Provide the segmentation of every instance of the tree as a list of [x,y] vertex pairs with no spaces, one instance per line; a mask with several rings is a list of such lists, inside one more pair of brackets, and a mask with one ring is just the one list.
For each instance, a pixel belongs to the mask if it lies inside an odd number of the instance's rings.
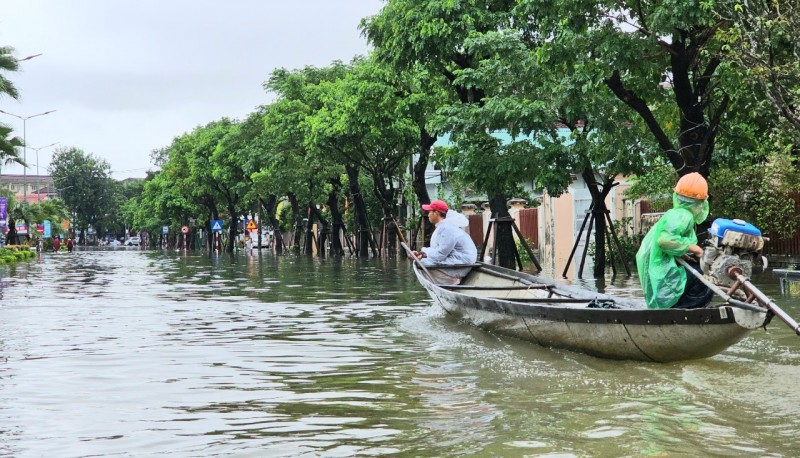
[[[276,218],[277,202],[277,196],[263,186],[258,186],[255,177],[264,169],[272,152],[270,140],[265,134],[264,117],[268,107],[261,107],[255,111],[251,113],[242,121],[233,126],[229,133],[223,138],[215,153],[214,162],[222,161],[223,165],[216,173],[226,180],[240,179],[242,186],[241,191],[245,207],[249,208],[251,212],[255,211],[253,207],[258,207],[260,215],[262,207],[266,212],[266,218],[260,218],[262,230],[266,219],[273,228],[277,228],[279,224]],[[274,248],[276,253],[280,253],[283,247],[282,236],[279,229],[276,233]]]
[[[82,229],[82,237],[86,230],[90,225],[99,234],[103,233],[103,229],[116,221],[119,188],[117,182],[110,177],[110,165],[105,161],[74,147],[58,148],[54,154],[48,170],[53,178],[56,187],[65,204],[74,217],[73,225]],[[81,239],[81,243],[85,243],[85,239]]]
[[177,231],[177,222],[183,221],[188,215],[201,215],[205,209],[212,213],[216,207],[204,207],[200,204],[193,201],[181,192],[180,185],[180,158],[164,163],[164,169],[145,182],[141,195],[128,201],[124,207],[125,213],[134,215],[130,226],[145,230],[152,234],[160,234],[163,226],[171,226]]
[[535,24],[534,33],[529,34],[530,40],[581,71],[572,75],[575,82],[580,77],[583,86],[595,91],[601,85],[637,116],[652,136],[662,153],[680,176],[695,170],[708,177],[718,134],[730,103],[730,96],[721,83],[729,67],[723,64],[724,55],[720,51],[721,44],[717,34],[727,27],[727,23],[714,17],[694,2],[673,3],[641,2],[634,5],[621,1],[588,4],[584,2],[569,0],[553,3],[547,3],[525,0],[514,10],[518,23]]
[[409,115],[406,99],[399,94],[388,68],[368,59],[356,59],[352,69],[345,76],[336,80],[320,83],[318,90],[323,105],[308,119],[309,132],[307,144],[320,150],[332,152],[346,164],[353,164],[368,174],[373,182],[373,191],[382,206],[383,222],[389,254],[396,251],[396,226],[395,213],[400,172],[415,149],[419,130]]
[[15,72],[19,71],[19,60],[14,56],[15,48],[8,46],[0,46],[0,96],[8,96],[16,100],[19,96],[18,91],[13,83],[5,74],[9,72]]
[[[598,81],[587,80],[594,64],[562,55],[564,51],[547,39],[539,39],[535,22],[512,21],[525,27],[473,34],[465,43],[467,50],[485,57],[477,68],[462,72],[458,80],[461,84],[482,87],[486,91],[485,103],[478,108],[443,112],[455,131],[484,128],[509,134],[502,142],[497,141],[498,147],[507,157],[515,153],[519,156],[510,162],[516,164],[517,180],[531,182],[535,190],[546,189],[549,195],[558,196],[567,190],[576,173],[582,177],[592,197],[592,219],[595,232],[595,253],[594,276],[604,276],[607,236],[607,211],[605,200],[614,185],[615,176],[642,173],[648,162],[657,161],[657,148],[642,135],[634,113],[621,107],[617,99]],[[480,161],[475,161],[477,175],[481,173]]]
[[[14,55],[14,48],[3,45],[0,49],[0,97],[4,96],[8,96],[16,100],[19,96],[18,91],[11,80],[6,75],[6,73],[19,71],[19,62]],[[21,138],[11,135],[12,128],[4,124],[0,124],[0,166],[15,163],[26,166],[19,154],[16,148],[24,145]]]
[[[257,175],[260,185],[274,194],[287,195],[292,206],[296,227],[295,245],[299,248],[299,230],[302,217],[301,205],[307,209],[306,238],[306,253],[310,254],[310,229],[313,219],[318,219],[323,226],[322,237],[330,237],[332,254],[339,255],[344,253],[340,240],[344,230],[343,216],[340,207],[343,174],[353,166],[349,162],[343,165],[332,156],[335,152],[327,146],[311,141],[311,118],[322,108],[325,82],[334,81],[343,76],[348,67],[339,62],[333,62],[330,66],[323,68],[308,67],[292,71],[277,69],[265,84],[265,89],[275,92],[279,99],[269,106],[264,117],[265,133],[270,140],[268,166]],[[366,256],[369,243],[369,231],[359,232],[362,250],[361,255]],[[317,203],[326,203],[332,218],[332,224],[318,211]],[[356,213],[366,222],[366,208],[357,204]],[[323,253],[324,244],[318,243],[319,253]]]
[[[460,102],[468,107],[481,106],[484,102],[486,93],[483,87],[462,84],[458,80],[460,73],[479,67],[483,57],[464,47],[465,40],[474,33],[484,33],[509,27],[511,19],[509,12],[515,2],[508,0],[471,0],[460,2],[444,2],[436,0],[415,1],[409,0],[389,0],[378,14],[362,22],[362,28],[368,39],[375,47],[374,54],[379,61],[392,65],[400,71],[407,70],[420,66],[441,75],[447,80],[449,89],[454,91]],[[508,267],[516,265],[513,255],[515,250],[511,226],[500,225],[497,234],[499,264]],[[498,184],[498,180],[491,180],[492,186],[485,185],[493,215],[496,219],[509,217],[506,201],[506,187]],[[474,129],[461,139],[476,139],[473,148],[490,148],[494,145],[481,131]],[[488,150],[478,154],[484,159],[492,158],[492,164],[498,162],[494,151]]]
[[[227,210],[227,216],[229,220],[228,235],[230,242],[225,250],[232,253],[236,236],[238,218],[242,213],[240,194],[242,183],[238,180],[224,180],[225,172],[216,171],[219,175],[215,178],[214,173],[220,165],[215,162],[214,155],[220,143],[235,123],[227,118],[221,119],[196,128],[191,132],[176,139],[170,147],[169,157],[170,181],[176,188],[173,192],[185,199],[179,207],[185,210],[191,209],[195,206],[207,208],[209,215],[208,222],[213,219],[220,219],[220,206]],[[177,229],[178,225],[187,223],[193,213],[185,213],[169,222]],[[222,152],[216,157],[221,160]]]
[[787,121],[787,126],[792,126],[784,131],[793,137],[795,142],[800,141],[800,71],[800,49],[797,45],[797,38],[800,34],[800,7],[795,1],[779,0],[722,0],[714,3],[714,8],[711,13],[732,26],[718,37],[723,43],[729,60],[744,70],[749,78],[756,81],[761,92],[771,104],[775,113]]
[[19,153],[18,148],[23,146],[23,142],[21,138],[11,135],[12,131],[12,128],[6,125],[0,124],[0,168],[4,165],[9,165],[15,163],[25,166],[26,165]]

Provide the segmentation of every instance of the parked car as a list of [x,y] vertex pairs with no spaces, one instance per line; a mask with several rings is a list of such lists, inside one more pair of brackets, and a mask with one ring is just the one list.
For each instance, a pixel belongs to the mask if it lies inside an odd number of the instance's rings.
[[141,240],[139,236],[132,236],[127,239],[124,243],[127,246],[139,246],[141,242]]
[[273,235],[273,231],[269,230],[271,231],[263,231],[261,235],[261,248],[270,248],[272,244]]

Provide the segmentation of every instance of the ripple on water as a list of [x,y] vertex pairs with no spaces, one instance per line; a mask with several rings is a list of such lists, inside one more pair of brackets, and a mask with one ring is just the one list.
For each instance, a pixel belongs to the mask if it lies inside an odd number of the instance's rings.
[[[410,456],[518,456],[524,454],[547,456],[735,455],[791,455],[798,445],[798,411],[789,400],[798,398],[800,388],[789,382],[800,376],[794,336],[774,323],[767,333],[758,331],[720,356],[706,360],[671,364],[609,361],[496,336],[454,321],[432,304],[410,274],[406,263],[261,258],[185,256],[133,250],[114,252],[86,252],[48,257],[28,266],[0,272],[0,453],[12,456],[305,456],[403,455]],[[605,288],[633,289],[623,282]],[[787,307],[795,316],[800,304]]]

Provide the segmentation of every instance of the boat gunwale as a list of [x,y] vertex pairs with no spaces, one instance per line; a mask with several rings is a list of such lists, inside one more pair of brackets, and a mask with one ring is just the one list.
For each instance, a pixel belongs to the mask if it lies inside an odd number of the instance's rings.
[[[626,307],[618,308],[593,308],[569,306],[556,300],[551,303],[533,303],[495,297],[482,297],[465,294],[462,289],[451,289],[446,285],[438,285],[421,276],[418,268],[414,266],[415,273],[424,286],[435,288],[437,295],[444,296],[457,305],[463,307],[527,319],[572,323],[585,323],[623,325],[712,325],[737,323],[732,308],[727,305],[694,309],[655,309]],[[588,303],[594,300],[615,300],[613,296],[597,293],[593,297],[574,298]],[[541,284],[541,279],[525,273],[513,271],[520,279]],[[563,286],[555,283],[545,283],[549,288],[574,293],[572,288],[565,290]],[[475,267],[491,275],[494,269],[485,267],[498,267],[480,264]],[[500,272],[501,274],[512,275],[512,273]]]

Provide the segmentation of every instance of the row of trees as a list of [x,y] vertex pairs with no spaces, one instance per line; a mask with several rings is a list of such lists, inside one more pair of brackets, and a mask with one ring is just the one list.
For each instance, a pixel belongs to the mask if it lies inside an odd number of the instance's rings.
[[[555,196],[565,191],[576,173],[590,183],[596,217],[597,269],[604,268],[604,200],[618,174],[640,176],[639,192],[663,195],[677,176],[694,171],[710,176],[718,212],[732,209],[774,233],[793,231],[796,222],[786,193],[796,182],[799,62],[796,43],[798,10],[791,2],[684,2],[680,5],[643,2],[522,1],[474,0],[453,2],[390,0],[377,15],[363,20],[361,29],[374,48],[370,55],[347,64],[274,71],[265,85],[277,98],[242,121],[219,120],[178,138],[156,157],[163,171],[147,185],[138,208],[152,218],[185,220],[204,214],[216,220],[222,212],[233,218],[263,206],[271,219],[277,202],[286,196],[296,217],[316,218],[335,235],[341,231],[343,194],[349,196],[358,235],[367,234],[370,225],[393,219],[402,189],[412,189],[414,202],[430,201],[423,181],[432,145],[446,132],[453,146],[436,151],[436,162],[452,173],[451,177],[475,193],[487,196],[494,216],[507,216],[506,202],[526,182]],[[365,175],[380,209],[380,218],[368,214],[358,178]],[[510,228],[500,226],[500,264],[513,265]],[[509,132],[513,140],[506,143],[491,135],[495,131]],[[414,153],[413,173],[407,174],[405,166]],[[360,241],[360,254],[367,254],[368,240]],[[316,210],[321,204],[329,211],[325,215]]]
[[[303,218],[323,226],[321,238],[330,238],[332,255],[345,252],[337,236],[346,230],[356,234],[359,256],[369,255],[375,225],[383,225],[391,248],[399,202],[429,203],[424,172],[432,158],[460,188],[486,197],[495,217],[507,217],[506,200],[522,193],[521,182],[555,196],[565,192],[577,174],[589,183],[597,218],[595,275],[602,275],[605,261],[604,199],[618,174],[640,177],[636,191],[645,195],[665,195],[678,176],[697,170],[711,180],[714,212],[748,218],[772,234],[794,232],[798,217],[788,210],[788,191],[797,185],[800,58],[796,41],[800,12],[792,2],[759,0],[744,3],[734,0],[676,2],[487,0],[389,0],[378,14],[363,20],[360,28],[374,49],[349,63],[335,62],[326,67],[274,71],[263,85],[276,99],[241,120],[220,119],[182,135],[151,157],[160,170],[122,208],[122,218],[131,226],[153,230],[163,225],[206,224],[209,220],[227,218],[232,237],[239,216],[261,212],[276,227],[290,219],[298,229]],[[498,226],[499,264],[514,266],[511,227]],[[431,147],[447,133],[451,147],[437,149],[431,158]],[[291,214],[280,218],[279,203],[286,201]],[[500,141],[492,132],[508,132],[511,141]]]

